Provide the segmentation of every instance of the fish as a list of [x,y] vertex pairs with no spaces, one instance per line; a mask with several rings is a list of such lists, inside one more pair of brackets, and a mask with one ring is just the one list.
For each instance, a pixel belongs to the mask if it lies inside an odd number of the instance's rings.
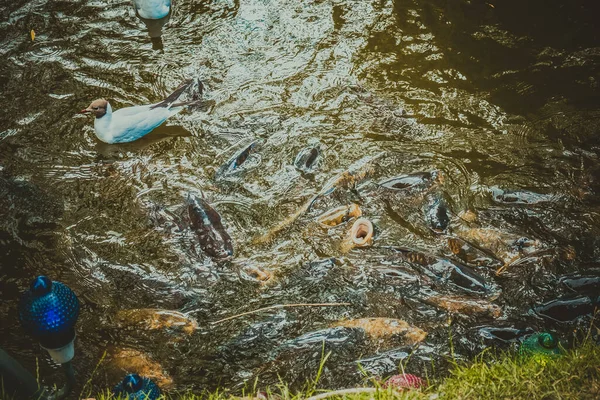
[[233,256],[234,252],[232,240],[222,224],[220,214],[203,199],[190,194],[188,197],[187,212],[192,230],[196,233],[200,246],[204,252],[214,259],[225,259]]
[[492,193],[493,201],[497,203],[509,204],[528,205],[550,202],[554,200],[555,196],[546,194],[541,194],[526,190],[503,190],[495,186],[490,188]]
[[310,147],[304,149],[299,152],[294,161],[294,165],[296,169],[303,173],[308,174],[312,174],[318,165],[319,157],[321,153],[319,145]]
[[145,308],[147,309],[135,309],[121,310],[117,311],[114,318],[118,328],[125,329],[129,327],[134,328],[140,328],[146,330],[175,330],[190,335],[197,331],[198,326],[197,322],[192,318],[178,311],[159,309]]
[[455,234],[462,240],[480,250],[484,249],[487,254],[493,255],[495,259],[501,261],[503,265],[495,272],[499,275],[508,268],[531,261],[535,258],[555,255],[556,251],[549,248],[542,248],[540,241],[533,239],[523,237],[500,231],[494,228],[477,228],[461,229],[457,227]]
[[493,267],[497,268],[504,265],[503,261],[499,259],[491,252],[465,240],[459,237],[449,236],[447,240],[448,247],[452,253],[456,256],[463,262],[469,265]]
[[447,205],[443,197],[437,195],[430,198],[424,208],[425,219],[430,229],[437,233],[442,233],[446,231],[450,222]]
[[111,349],[110,356],[108,363],[108,369],[113,370],[112,374],[119,376],[121,380],[123,373],[135,373],[153,379],[162,388],[170,388],[173,384],[173,379],[167,374],[159,363],[153,360],[146,354],[134,349],[122,348],[124,349]]
[[541,305],[534,308],[534,312],[541,317],[559,322],[565,322],[572,321],[582,316],[591,315],[600,305],[600,297],[596,298],[584,297],[578,297],[571,299],[556,299]]
[[567,276],[559,278],[559,282],[572,291],[584,295],[592,296],[600,293],[600,276]]
[[373,172],[372,162],[386,154],[382,152],[372,156],[367,156],[362,158],[354,163],[345,171],[329,180],[318,193],[311,198],[292,214],[279,223],[265,234],[258,237],[253,240],[253,244],[261,244],[269,242],[280,232],[292,224],[302,215],[309,210],[318,199],[323,196],[331,193],[338,188],[349,188],[354,187],[360,180],[364,179]]
[[247,266],[242,269],[243,273],[245,274],[253,280],[263,283],[265,283],[269,281],[273,278],[273,274],[268,270],[263,269],[252,266]]
[[428,304],[444,309],[449,312],[455,314],[467,315],[488,316],[498,318],[502,315],[502,311],[500,307],[485,300],[464,298],[459,296],[437,295],[426,297],[423,301]]
[[479,334],[486,339],[499,340],[503,342],[512,342],[516,341],[521,337],[525,335],[533,333],[532,328],[518,329],[510,327],[480,327],[479,330]]
[[352,203],[352,204],[346,206],[342,206],[328,211],[320,215],[316,219],[318,223],[325,227],[331,227],[336,226],[340,224],[349,220],[354,217],[359,217],[363,214],[360,208],[357,204]]
[[468,293],[481,294],[495,293],[496,291],[494,286],[487,283],[484,278],[469,267],[447,259],[434,256],[410,249],[399,247],[392,247],[396,254],[413,265],[418,265],[420,270],[430,277],[440,280],[444,283],[450,283],[455,286]]
[[388,340],[397,337],[401,338],[403,343],[411,345],[422,342],[428,334],[421,329],[410,324],[403,320],[391,318],[360,318],[336,322],[333,327],[359,328],[364,330],[368,337],[375,340]]
[[421,190],[428,187],[437,181],[442,181],[442,174],[438,171],[435,170],[430,172],[418,172],[410,174],[405,174],[390,178],[378,183],[378,185],[386,189],[394,191],[411,192],[415,190]]
[[242,150],[229,159],[217,172],[217,179],[221,177],[227,176],[239,172],[242,167],[256,147],[258,142],[254,141],[247,146]]
[[353,225],[349,231],[347,236],[342,242],[340,250],[344,253],[347,252],[356,247],[364,247],[372,245],[374,230],[373,225],[370,220],[364,218],[360,218],[355,221]]

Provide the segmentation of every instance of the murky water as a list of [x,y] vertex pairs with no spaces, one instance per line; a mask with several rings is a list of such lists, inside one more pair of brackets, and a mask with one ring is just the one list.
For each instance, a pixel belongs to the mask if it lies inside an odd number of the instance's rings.
[[[93,379],[94,386],[113,385],[128,364],[137,360],[162,377],[163,386],[175,389],[243,388],[245,382],[278,383],[278,375],[297,387],[316,373],[323,350],[330,351],[322,384],[333,388],[362,382],[357,362],[371,375],[387,376],[412,354],[405,368],[414,373],[440,374],[452,348],[456,357],[468,357],[489,345],[502,346],[518,335],[509,329],[553,329],[566,336],[590,320],[576,317],[593,309],[600,273],[600,91],[600,36],[592,1],[561,3],[507,1],[231,1],[177,1],[160,40],[151,38],[128,1],[16,1],[0,4],[0,85],[3,97],[0,112],[0,247],[1,345],[33,370],[36,356],[47,383],[61,380],[44,354],[19,328],[16,308],[19,296],[33,276],[44,273],[71,286],[82,300],[75,363],[80,379],[86,380],[106,349],[109,353]],[[76,112],[102,96],[116,108],[159,101],[187,77],[200,78],[205,85],[204,103],[175,117],[143,139],[127,145],[104,145],[95,138],[91,119]],[[219,213],[234,243],[235,257],[218,263],[209,258],[178,214],[189,194],[205,198]],[[352,220],[326,230],[313,220],[325,211],[355,202],[376,228],[372,247],[341,250]],[[321,196],[294,221],[264,240],[257,240],[313,199],[329,181],[357,163],[364,164],[365,177]],[[406,320],[413,335],[372,333],[346,321],[373,316]],[[223,318],[269,306],[295,303],[351,303],[343,306],[278,308],[214,324]],[[415,186],[386,187],[385,182],[399,175],[434,171],[434,177]],[[178,311],[184,328],[129,310],[146,308]],[[546,312],[540,306],[560,297],[587,303],[575,310]],[[431,220],[444,215],[439,206],[448,208],[449,227],[442,233],[432,230]],[[237,155],[254,143],[237,168],[228,168]],[[415,339],[414,328],[428,333],[423,341]],[[300,159],[312,161],[308,168],[296,168]],[[590,276],[588,284],[569,277]]]

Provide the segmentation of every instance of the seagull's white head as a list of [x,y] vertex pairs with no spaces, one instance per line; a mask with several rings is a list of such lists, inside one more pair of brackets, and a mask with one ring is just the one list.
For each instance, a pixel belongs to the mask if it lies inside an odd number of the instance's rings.
[[104,116],[106,114],[108,107],[108,101],[104,99],[97,99],[92,102],[88,108],[81,110],[80,114],[81,113],[86,114],[86,113],[90,113],[94,114],[96,118],[100,118]]

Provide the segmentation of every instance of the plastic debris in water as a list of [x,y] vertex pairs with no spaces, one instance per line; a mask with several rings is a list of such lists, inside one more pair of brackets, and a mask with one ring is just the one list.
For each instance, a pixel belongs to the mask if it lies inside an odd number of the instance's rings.
[[32,41],[36,40],[35,39],[35,31],[32,29],[30,32],[30,36]]
[[128,374],[113,390],[113,394],[118,397],[127,400],[157,400],[160,396],[160,390],[156,384],[150,379],[134,374]]
[[559,346],[559,341],[556,336],[551,333],[545,332],[533,334],[526,338],[522,343],[519,349],[519,353],[526,355],[557,355],[561,354],[561,350]]
[[422,379],[416,376],[417,375],[403,373],[390,377],[383,385],[384,389],[390,387],[399,390],[414,389],[418,389],[426,386],[426,382]]
[[320,224],[326,227],[333,227],[345,222],[354,217],[359,217],[362,215],[362,211],[358,205],[353,203],[347,206],[342,206],[328,211],[320,215],[316,219]]

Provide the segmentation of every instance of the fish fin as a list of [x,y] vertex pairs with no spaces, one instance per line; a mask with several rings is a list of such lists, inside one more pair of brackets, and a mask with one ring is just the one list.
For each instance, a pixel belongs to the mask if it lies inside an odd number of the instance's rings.
[[[187,79],[179,85],[179,87],[166,98],[162,101],[158,103],[151,106],[151,109],[163,107],[166,108],[170,108],[172,103],[173,103],[180,97],[182,93],[186,90],[193,84],[194,80],[192,79]],[[203,86],[200,82],[200,90],[202,91]]]
[[186,106],[201,104],[202,102],[202,100],[193,100],[191,101],[175,103],[171,104],[170,108],[174,108]]

